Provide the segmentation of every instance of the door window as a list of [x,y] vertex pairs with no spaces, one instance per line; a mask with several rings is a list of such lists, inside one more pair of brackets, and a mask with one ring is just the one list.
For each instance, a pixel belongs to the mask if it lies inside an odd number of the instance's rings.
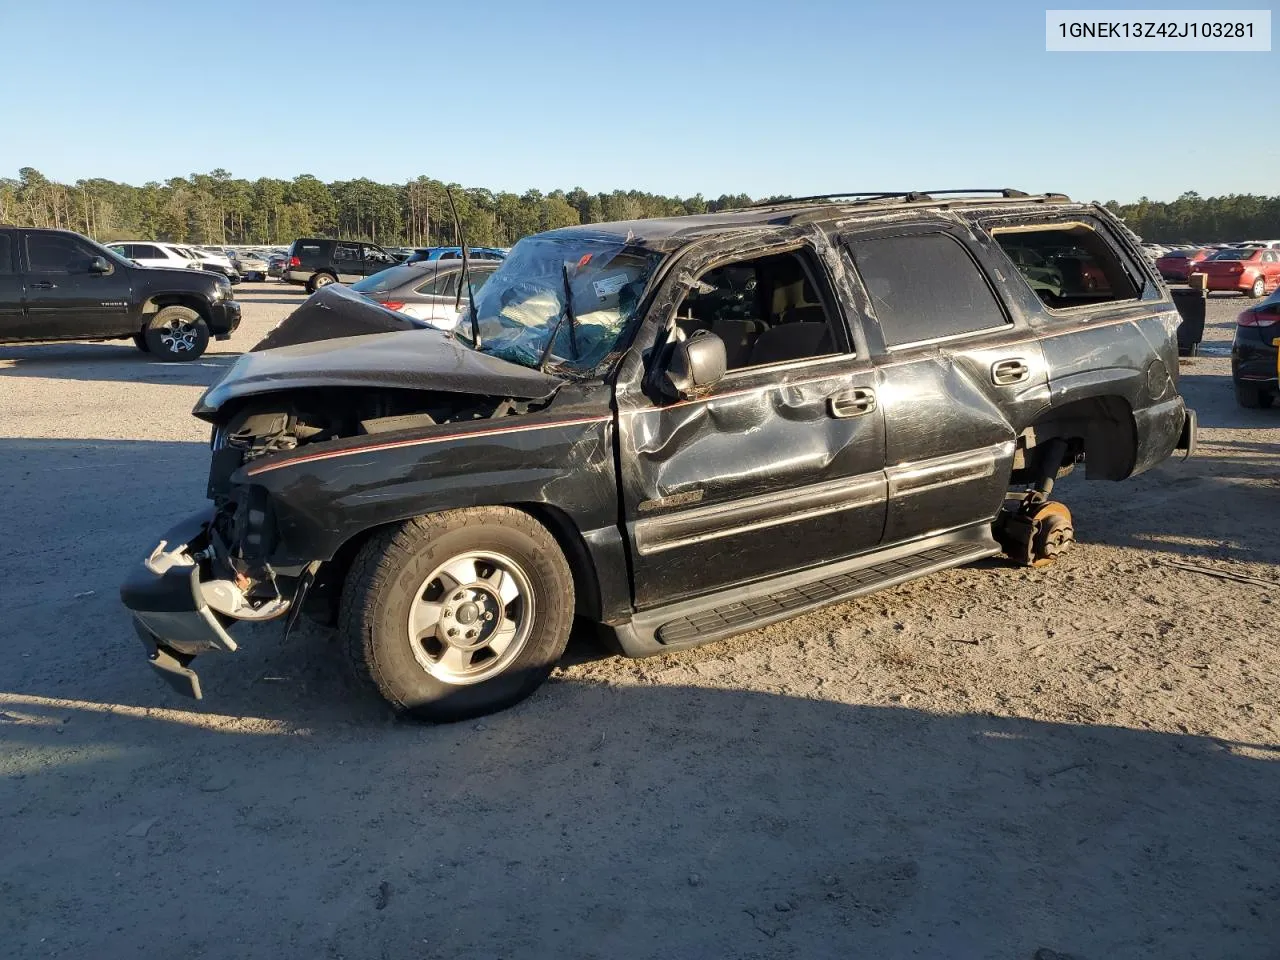
[[363,246],[364,258],[367,262],[377,265],[386,266],[394,265],[396,262],[394,258],[379,247],[373,246]]
[[133,253],[129,255],[133,259],[167,259],[163,252],[153,245],[147,244],[132,244]]
[[887,348],[942,339],[995,328],[1008,324],[1008,318],[976,262],[958,240],[943,232],[849,241],[848,247],[869,296]]
[[459,271],[451,270],[437,275],[415,288],[415,292],[422,295],[437,296],[455,296],[457,291]]
[[824,305],[806,256],[794,251],[716,266],[700,275],[679,306],[676,322],[686,336],[703,329],[715,334],[725,343],[728,371],[828,355],[844,351],[847,340]]
[[360,260],[360,250],[358,246],[354,244],[336,243],[333,256],[334,263],[343,265],[352,264],[357,264]]
[[10,275],[16,272],[14,261],[14,255],[13,233],[5,231],[0,231],[0,275]]
[[70,236],[59,234],[32,233],[27,235],[26,246],[28,262],[32,273],[50,273],[71,274],[88,273],[90,263],[95,255],[89,248]]

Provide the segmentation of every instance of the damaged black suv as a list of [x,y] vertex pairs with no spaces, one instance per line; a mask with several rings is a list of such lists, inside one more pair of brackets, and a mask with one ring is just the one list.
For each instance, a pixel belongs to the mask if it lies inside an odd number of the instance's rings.
[[356,669],[398,709],[439,721],[475,716],[511,705],[536,689],[561,657],[575,617],[598,625],[625,655],[642,656],[686,648],[1001,551],[1020,564],[1048,564],[1073,540],[1071,513],[1049,498],[1054,480],[1083,462],[1090,477],[1122,481],[1195,444],[1195,417],[1177,393],[1176,312],[1166,288],[1121,226],[1100,206],[1006,190],[986,194],[908,193],[820,197],[713,215],[567,228],[522,239],[479,292],[454,333],[406,328],[402,318],[337,285],[323,289],[203,396],[194,413],[214,425],[209,507],[172,529],[121,587],[152,664],[179,689],[201,695],[190,661],[203,650],[235,651],[234,621],[294,620],[301,610],[337,626]]

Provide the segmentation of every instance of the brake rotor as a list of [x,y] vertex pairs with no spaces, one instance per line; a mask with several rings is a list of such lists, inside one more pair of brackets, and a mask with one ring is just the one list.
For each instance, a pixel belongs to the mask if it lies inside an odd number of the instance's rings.
[[1059,502],[1050,501],[1038,507],[1030,516],[1034,531],[1030,545],[1030,567],[1045,567],[1055,562],[1074,540],[1074,532],[1071,514],[1067,507]]

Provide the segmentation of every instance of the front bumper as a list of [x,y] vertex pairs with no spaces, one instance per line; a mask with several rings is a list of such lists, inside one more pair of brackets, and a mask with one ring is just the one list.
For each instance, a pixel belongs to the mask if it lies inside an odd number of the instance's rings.
[[177,691],[201,700],[202,693],[197,675],[187,666],[196,655],[211,650],[234,652],[238,647],[226,628],[238,620],[260,621],[277,618],[288,611],[292,603],[283,597],[252,606],[233,580],[222,580],[210,574],[217,559],[212,549],[191,546],[209,542],[210,513],[201,511],[171,529],[145,560],[133,567],[120,589],[121,601],[129,610],[150,662]]
[[226,340],[236,331],[242,321],[242,313],[241,304],[234,300],[225,299],[212,302],[210,308],[211,318],[210,329],[217,340]]

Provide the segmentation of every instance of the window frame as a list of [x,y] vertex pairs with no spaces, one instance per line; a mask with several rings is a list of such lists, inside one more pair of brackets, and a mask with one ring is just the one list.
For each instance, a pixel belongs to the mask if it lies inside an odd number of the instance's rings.
[[[982,218],[974,225],[989,237],[995,252],[1013,267],[1029,302],[1036,304],[1039,311],[1050,318],[1065,319],[1089,317],[1097,313],[1131,309],[1160,300],[1164,295],[1154,275],[1155,266],[1145,258],[1136,257],[1122,237],[1099,217],[1077,211],[1033,217],[1027,214]],[[1019,268],[1004,251],[996,234],[1005,231],[1065,230],[1072,227],[1084,227],[1094,232],[1118,260],[1122,270],[1136,286],[1136,296],[1068,307],[1051,307],[1036,294]]]
[[[873,319],[879,340],[879,348],[886,355],[1014,330],[1018,325],[1017,317],[990,274],[989,267],[964,238],[959,235],[953,224],[934,221],[861,231],[850,231],[840,235],[839,244],[851,272],[856,278],[863,300],[862,309]],[[975,330],[926,338],[890,345],[885,338],[885,329],[857,263],[851,244],[878,240],[943,235],[959,246],[975,268],[1004,318],[1003,322]]]
[[32,229],[24,232],[22,243],[22,255],[25,262],[27,274],[55,276],[80,276],[89,275],[90,271],[79,273],[68,270],[58,270],[38,269],[34,266],[30,250],[30,245],[33,238],[46,237],[51,237],[69,242],[84,253],[91,260],[100,254],[91,247],[86,245],[82,240],[70,234],[46,230]]
[[[363,242],[359,242],[359,246],[361,261],[368,263],[370,262],[382,264],[387,267],[394,266],[399,263],[388,251],[376,244]],[[387,259],[376,259],[372,260],[366,255],[368,251],[375,251]]]
[[673,302],[664,324],[667,328],[678,319],[678,312],[686,296],[704,275],[719,268],[739,263],[746,263],[789,253],[797,256],[805,275],[822,305],[827,321],[837,345],[835,351],[814,356],[739,367],[727,370],[717,384],[731,383],[765,372],[779,371],[821,362],[861,358],[845,312],[838,307],[838,298],[833,296],[834,286],[825,269],[815,275],[814,265],[821,260],[813,244],[803,241],[789,243],[763,246],[745,251],[737,251],[712,258],[698,268],[698,273],[690,275],[689,281],[678,284],[678,296]]
[[[450,270],[441,272],[437,271],[428,279],[412,289],[417,296],[436,297],[446,299],[452,296],[456,296],[458,285],[456,277],[461,274],[460,270]],[[421,288],[444,282],[447,287],[451,279],[453,280],[453,293],[433,291],[429,292]]]

